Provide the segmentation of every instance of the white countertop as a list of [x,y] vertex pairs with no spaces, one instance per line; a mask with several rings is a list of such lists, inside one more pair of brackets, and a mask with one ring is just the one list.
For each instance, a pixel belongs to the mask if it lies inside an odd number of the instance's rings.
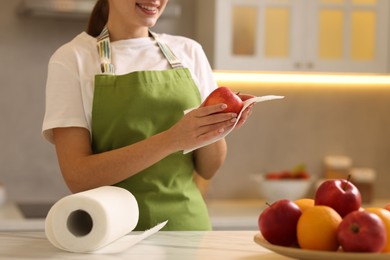
[[[254,235],[258,233],[257,220],[265,202],[255,200],[235,201],[208,201],[210,217],[215,231],[207,232],[159,232],[148,238],[122,254],[112,255],[96,255],[68,253],[53,247],[44,235],[44,219],[25,219],[16,205],[8,202],[0,207],[0,259],[102,259],[106,260],[115,259],[181,259],[251,259],[255,258],[270,259],[288,259],[284,257],[279,256],[256,244],[253,240]],[[232,231],[220,231],[222,230],[234,230]]]
[[[167,259],[171,260],[180,259],[199,259],[203,260],[212,259],[265,259],[289,259],[278,255],[256,244],[253,239],[258,232],[257,221],[259,215],[265,206],[265,202],[261,200],[233,200],[223,201],[215,200],[207,202],[214,231],[206,232],[173,232],[161,231],[155,234],[121,254],[111,255],[96,255],[68,253],[53,247],[44,235],[44,219],[25,219],[18,208],[13,203],[8,203],[0,207],[0,259],[92,259],[96,260],[125,259]],[[376,200],[371,206],[382,206],[389,200]]]
[[76,260],[81,259],[106,260],[125,259],[166,260],[189,260],[193,259],[206,260],[210,259],[215,260],[222,259],[226,260],[233,259],[268,259],[281,260],[289,258],[278,255],[260,246],[253,241],[254,235],[257,233],[253,231],[221,231],[199,232],[177,232],[161,231],[144,240],[122,253],[110,255],[80,254],[66,252],[56,248],[50,244],[42,231],[36,231],[34,232],[0,232],[0,259],[38,259],[42,260],[47,259],[69,259]]

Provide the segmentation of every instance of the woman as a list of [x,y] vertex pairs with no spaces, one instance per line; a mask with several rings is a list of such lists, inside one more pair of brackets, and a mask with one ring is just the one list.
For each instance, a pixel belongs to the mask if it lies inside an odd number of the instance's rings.
[[[220,113],[227,105],[222,104],[198,108],[184,115],[183,110],[201,105],[202,100],[216,87],[209,64],[199,44],[187,38],[162,34],[158,35],[149,31],[150,27],[154,26],[167,4],[168,0],[99,0],[92,13],[87,33],[82,33],[56,51],[49,63],[46,97],[46,112],[43,125],[43,136],[55,144],[57,156],[64,180],[72,193],[107,185],[114,185],[128,189],[137,198],[141,215],[136,230],[145,230],[165,220],[169,220],[164,230],[207,230],[211,228],[205,203],[193,180],[193,172],[209,180],[224,162],[226,154],[226,144],[224,139],[198,149],[191,153],[183,154],[183,150],[199,146],[220,135],[236,121],[237,115],[233,113]],[[245,115],[237,126],[243,125]],[[250,97],[242,94],[243,99]]]

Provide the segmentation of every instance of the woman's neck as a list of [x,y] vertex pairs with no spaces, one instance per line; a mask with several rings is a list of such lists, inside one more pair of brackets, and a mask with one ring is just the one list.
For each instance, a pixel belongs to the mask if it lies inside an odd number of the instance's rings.
[[109,23],[111,22],[108,22],[107,27],[108,25],[108,30],[110,35],[110,39],[112,42],[115,41],[136,38],[148,37],[148,28],[146,27],[141,27],[133,28],[129,26],[121,25],[114,25]]

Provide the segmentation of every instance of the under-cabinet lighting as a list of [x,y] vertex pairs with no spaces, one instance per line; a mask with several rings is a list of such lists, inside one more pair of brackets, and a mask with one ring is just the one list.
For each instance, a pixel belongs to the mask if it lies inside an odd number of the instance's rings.
[[296,84],[306,85],[310,84],[317,85],[355,85],[353,86],[364,85],[390,86],[390,75],[380,74],[323,74],[291,73],[284,73],[240,72],[235,72],[215,71],[214,73],[215,81],[227,83],[231,82],[242,83],[281,84],[291,84],[298,85]]

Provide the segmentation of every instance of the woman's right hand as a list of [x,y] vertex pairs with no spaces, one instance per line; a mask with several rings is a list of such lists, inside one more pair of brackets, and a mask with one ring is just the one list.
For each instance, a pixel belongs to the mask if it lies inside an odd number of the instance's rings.
[[175,145],[176,150],[188,150],[206,143],[206,142],[223,134],[224,132],[235,124],[238,115],[235,113],[220,113],[226,108],[226,104],[216,104],[218,105],[201,106],[184,115],[184,117],[177,123],[171,127],[168,131]]

